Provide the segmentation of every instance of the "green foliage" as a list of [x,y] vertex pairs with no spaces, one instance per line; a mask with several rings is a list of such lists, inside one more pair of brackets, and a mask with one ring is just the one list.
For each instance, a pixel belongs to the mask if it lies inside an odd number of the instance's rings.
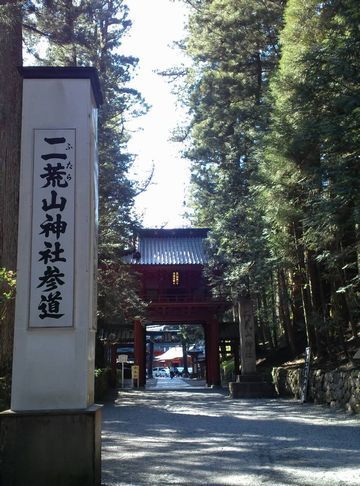
[[180,325],[178,334],[182,343],[187,345],[191,344],[195,344],[204,339],[202,328],[198,326]]
[[147,305],[139,298],[139,279],[136,274],[129,273],[128,268],[120,262],[115,262],[111,260],[102,260],[99,267],[98,280],[98,314],[100,323],[104,324],[108,323],[121,325],[122,324],[131,324],[135,318],[144,318]]
[[286,3],[273,1],[212,0],[196,2],[189,22],[185,47],[193,63],[183,84],[183,97],[189,109],[190,124],[183,132],[188,134],[185,155],[192,161],[192,188],[193,222],[212,228],[207,242],[210,258],[207,273],[215,293],[225,295],[234,303],[241,292],[252,296],[258,325],[263,325],[261,333],[276,345],[278,338],[284,337],[296,353],[296,336],[305,330],[308,343],[320,354],[329,351],[332,341],[339,339],[345,344],[344,335],[348,329],[356,336],[359,304],[359,129],[359,9],[355,0],[300,1],[290,0]]
[[358,27],[359,15],[354,1],[336,2],[300,2],[293,0],[288,3],[285,18],[286,24],[281,36],[282,56],[278,71],[271,84],[271,97],[273,105],[270,130],[264,140],[261,169],[264,178],[262,201],[268,220],[275,232],[274,243],[285,248],[284,257],[296,263],[297,258],[294,249],[294,237],[289,228],[297,228],[299,232],[297,244],[314,253],[316,262],[321,264],[324,279],[333,279],[335,291],[346,291],[352,299],[357,283],[358,238],[356,224],[359,214],[359,174],[358,170],[359,142],[358,130],[359,122],[359,59],[356,53],[360,42]]
[[234,359],[232,358],[233,359],[224,360],[221,362],[222,374],[222,379],[226,382],[233,381],[235,377],[235,368]]
[[[134,158],[127,150],[129,135],[126,128],[126,120],[145,112],[146,107],[140,93],[128,86],[138,59],[131,56],[121,56],[118,52],[123,37],[131,27],[131,22],[128,16],[128,9],[122,0],[63,0],[57,1],[33,1],[31,8],[27,10],[26,25],[26,39],[28,48],[36,55],[40,63],[63,66],[81,66],[90,65],[97,68],[104,98],[104,103],[99,111],[98,145],[99,159],[99,279],[98,283],[99,299],[99,316],[102,322],[110,321],[125,322],[132,315],[142,314],[143,305],[137,296],[134,281],[127,273],[126,268],[119,263],[124,253],[132,248],[132,237],[138,225],[134,209],[134,199],[137,189],[136,184],[130,180],[128,173]],[[36,48],[39,38],[46,39],[46,50],[45,55]]]
[[111,370],[108,368],[96,368],[94,372],[95,382],[94,392],[95,400],[99,401],[103,400],[106,396],[109,390],[110,386],[110,376]]
[[16,285],[16,281],[15,272],[8,270],[4,268],[0,268],[0,322],[5,319],[7,308],[11,300],[15,299]]
[[276,65],[278,55],[277,32],[281,24],[282,2],[242,1],[220,0],[199,4],[189,22],[189,35],[186,47],[194,62],[185,84],[191,121],[189,127],[190,137],[188,143],[189,147],[185,154],[192,162],[192,199],[195,212],[195,223],[211,227],[209,245],[211,257],[208,274],[214,286],[214,292],[226,293],[231,299],[234,294],[248,292],[256,268],[264,267],[266,258],[261,221],[251,193],[251,185],[257,173],[257,162],[254,156],[255,150],[266,123],[268,108],[264,97],[268,84],[269,75]]

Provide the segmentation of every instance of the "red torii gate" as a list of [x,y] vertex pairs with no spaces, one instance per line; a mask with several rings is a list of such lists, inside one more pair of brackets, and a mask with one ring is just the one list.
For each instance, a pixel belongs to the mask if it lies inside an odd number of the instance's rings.
[[[219,317],[226,307],[226,302],[213,299],[203,274],[203,267],[207,260],[203,244],[209,230],[196,228],[184,229],[144,229],[139,231],[137,239],[136,250],[128,261],[140,276],[141,282],[141,297],[149,303],[146,324],[161,323],[196,324],[203,324],[205,337],[206,365],[206,377],[208,386],[220,384],[219,355]],[[139,385],[144,387],[146,379],[146,329],[141,321],[137,320],[134,324],[134,336],[135,362],[139,367]]]

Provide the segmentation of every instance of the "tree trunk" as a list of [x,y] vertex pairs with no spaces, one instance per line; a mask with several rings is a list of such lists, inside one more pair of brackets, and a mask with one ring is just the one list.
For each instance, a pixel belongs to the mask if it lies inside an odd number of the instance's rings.
[[305,263],[304,248],[301,242],[302,229],[299,223],[294,222],[293,227],[298,259],[298,265],[301,288],[301,293],[302,299],[307,340],[308,344],[311,348],[314,355],[317,355],[316,335],[313,323],[312,309],[306,267]]
[[323,295],[322,283],[317,263],[316,263],[313,252],[307,250],[305,253],[305,259],[308,278],[309,282],[312,307],[312,313],[313,317],[316,322],[314,326],[316,334],[318,354],[322,354],[326,346],[327,339],[326,336],[327,329],[325,324],[326,320],[325,315],[325,305]]
[[284,324],[284,328],[287,340],[293,357],[295,357],[297,353],[295,343],[293,326],[290,317],[289,305],[289,301],[286,281],[284,272],[282,269],[278,271],[279,288],[280,304]]
[[262,92],[263,72],[261,58],[260,51],[255,54],[256,75],[257,82],[255,95],[256,105],[260,105],[261,104],[262,96]]
[[299,330],[303,331],[305,327],[304,315],[302,307],[302,301],[300,283],[295,269],[289,269],[288,280],[289,280],[290,300],[291,311],[294,330],[298,331]]
[[[356,209],[354,202],[350,201],[347,205],[340,210],[339,217],[339,222],[342,226],[343,237],[342,238],[339,249],[341,253],[341,286],[346,286],[359,275],[359,261],[358,259],[359,239],[357,234],[359,225],[356,224],[357,220]],[[354,290],[350,290],[343,294],[343,306],[345,314],[344,317],[351,329],[354,338],[357,339],[358,331],[356,323],[353,314],[353,309],[356,308],[356,298],[354,294],[353,305],[350,297]]]
[[276,306],[275,299],[276,289],[274,283],[273,271],[272,273],[271,271],[271,296],[272,316],[272,336],[275,350],[276,349],[278,348],[277,329],[277,325]]
[[[21,114],[22,82],[16,67],[22,66],[22,43],[21,10],[20,3],[0,5],[0,146],[0,266],[14,271],[16,270],[18,215],[19,176],[20,166]],[[11,302],[6,316],[0,324],[0,374],[10,375],[12,360],[14,317],[15,303]]]
[[231,345],[234,362],[234,369],[235,379],[240,373],[240,344],[238,339],[234,340],[232,340]]
[[352,358],[349,353],[346,341],[345,331],[344,316],[344,299],[342,294],[337,293],[337,287],[336,282],[333,282],[332,287],[332,297],[331,301],[332,313],[332,317],[336,324],[336,328],[340,343],[343,350],[348,361],[352,361]]
[[261,341],[265,349],[266,347],[266,336],[264,323],[263,318],[263,314],[261,298],[261,294],[257,293],[256,297],[257,303],[258,317],[257,321],[259,330],[260,331]]
[[271,329],[269,324],[270,320],[270,318],[267,299],[265,287],[264,289],[263,287],[261,295],[262,304],[264,311],[264,316],[266,316],[266,322],[264,325],[264,330],[266,338],[266,339],[269,344],[270,349],[273,350],[274,348],[273,337],[272,339]]
[[65,15],[66,35],[65,43],[68,47],[67,52],[66,66],[77,66],[78,59],[77,58],[77,48],[75,36],[75,13],[74,9],[73,0],[65,0]]
[[183,372],[184,376],[187,376],[188,374],[188,369],[187,352],[187,344],[185,340],[182,340],[183,361]]

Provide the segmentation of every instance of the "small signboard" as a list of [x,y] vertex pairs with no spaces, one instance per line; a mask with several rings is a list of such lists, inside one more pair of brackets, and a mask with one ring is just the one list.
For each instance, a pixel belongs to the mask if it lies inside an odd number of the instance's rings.
[[311,354],[311,350],[308,346],[305,350],[304,367],[302,380],[301,393],[301,401],[302,403],[306,402],[307,398],[307,394],[309,377],[310,370]]
[[132,373],[133,387],[134,385],[134,381],[138,382],[137,383],[137,388],[139,388],[139,365],[133,365],[131,369]]
[[119,355],[117,360],[119,364],[120,362],[121,364],[121,387],[124,388],[124,366],[126,362],[127,364],[128,359],[128,355]]
[[137,365],[133,365],[131,369],[132,371],[132,379],[134,379],[138,380],[139,378],[139,366]]

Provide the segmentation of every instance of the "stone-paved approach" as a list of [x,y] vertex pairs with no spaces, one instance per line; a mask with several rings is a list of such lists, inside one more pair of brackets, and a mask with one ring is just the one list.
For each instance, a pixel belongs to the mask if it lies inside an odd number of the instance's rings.
[[337,486],[360,485],[360,418],[326,408],[291,400],[267,399],[230,400],[225,391],[186,388],[165,390],[166,382],[162,381],[160,390],[121,390],[113,403],[107,402],[103,409],[102,482],[106,486],[211,485],[240,485],[249,486],[266,485]]

